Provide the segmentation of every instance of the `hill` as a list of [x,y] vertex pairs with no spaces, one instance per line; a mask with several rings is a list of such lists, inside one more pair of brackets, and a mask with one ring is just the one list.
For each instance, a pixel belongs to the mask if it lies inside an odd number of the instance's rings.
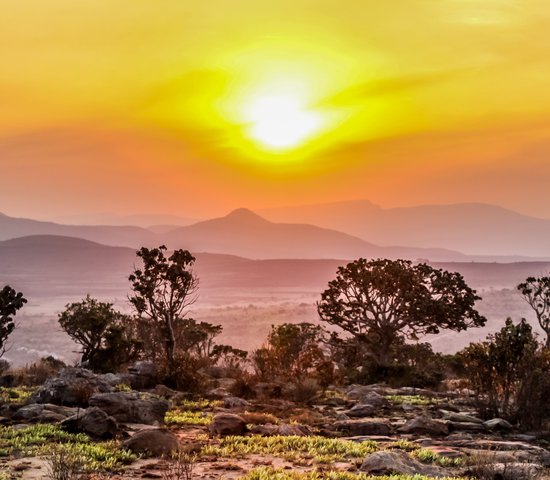
[[430,249],[403,247],[381,247],[356,237],[338,231],[307,224],[285,223],[273,223],[246,209],[238,209],[223,217],[200,222],[168,232],[162,237],[169,247],[216,253],[225,253],[252,258],[261,259],[301,258],[305,259],[336,258],[354,259],[360,257],[376,258],[380,257],[393,258],[428,258],[432,260],[457,260],[466,258],[461,253],[437,248]]
[[468,203],[448,205],[429,205],[413,207],[384,209],[368,201],[364,200],[260,210],[261,214],[271,221],[284,222],[305,222],[341,231],[370,241],[380,245],[404,244],[413,247],[440,247],[460,251],[468,255],[550,257],[550,220],[527,216],[497,206],[478,203]]
[[132,226],[86,225],[65,225],[52,222],[48,222],[28,219],[11,217],[0,213],[0,241],[20,237],[38,235],[50,235],[75,237],[110,245],[133,247],[138,247],[144,245],[148,245],[153,246],[156,242],[156,235],[152,232],[144,228]]

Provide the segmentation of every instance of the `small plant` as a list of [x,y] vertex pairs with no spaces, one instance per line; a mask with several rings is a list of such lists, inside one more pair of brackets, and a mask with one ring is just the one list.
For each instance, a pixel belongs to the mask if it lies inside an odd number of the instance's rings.
[[164,472],[162,476],[163,480],[193,480],[193,472],[196,458],[180,449],[172,455],[172,460],[166,472]]
[[165,420],[166,425],[207,425],[211,422],[213,417],[212,414],[206,413],[175,409],[177,410],[171,410],[166,413]]
[[413,405],[428,405],[437,403],[435,399],[418,395],[389,395],[384,397],[391,402],[396,405],[408,404]]
[[205,455],[215,455],[225,457],[242,457],[248,455],[275,455],[290,460],[312,459],[320,463],[330,463],[341,460],[362,458],[378,449],[377,444],[371,441],[359,442],[315,436],[302,437],[298,436],[279,436],[263,437],[255,436],[229,436],[222,438],[219,445],[211,445],[204,447],[201,453]]
[[419,460],[424,463],[428,463],[437,465],[443,467],[458,467],[463,465],[463,458],[451,458],[440,455],[433,451],[429,449],[424,448],[420,448],[412,451],[411,455],[415,457]]
[[80,459],[73,454],[59,448],[56,448],[51,455],[47,457],[47,477],[51,480],[78,480],[81,476],[82,464]]
[[114,386],[114,391],[117,392],[131,392],[132,390],[131,386],[125,383],[119,383]]
[[[252,470],[238,480],[432,480],[432,477],[420,475],[394,475],[374,476],[362,473],[358,474],[331,470],[325,471],[298,472],[271,468],[262,467]],[[445,477],[438,480],[460,480],[455,477]]]

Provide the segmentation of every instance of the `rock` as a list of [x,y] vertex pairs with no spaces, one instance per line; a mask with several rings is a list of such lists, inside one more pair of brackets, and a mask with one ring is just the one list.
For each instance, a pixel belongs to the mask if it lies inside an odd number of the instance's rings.
[[345,399],[341,397],[335,397],[337,396],[326,399],[321,403],[327,406],[338,407],[345,407],[349,405],[349,402]]
[[361,466],[359,471],[374,475],[390,475],[394,474],[411,475],[424,475],[434,477],[445,477],[439,468],[429,465],[425,465],[410,457],[407,453],[400,451],[380,451],[368,455]]
[[344,412],[348,417],[354,418],[369,417],[374,415],[378,408],[372,405],[368,404],[361,404],[355,406],[348,410]]
[[277,398],[281,397],[282,391],[282,385],[275,383],[260,382],[253,386],[253,391],[258,398]]
[[121,447],[128,449],[137,454],[147,454],[155,456],[165,456],[179,449],[179,440],[173,433],[166,429],[162,428],[154,428],[139,431],[122,443]]
[[139,361],[128,367],[128,373],[130,384],[133,389],[138,389],[152,388],[159,383],[159,374],[158,369],[155,363],[150,361]]
[[112,391],[112,386],[103,379],[101,375],[97,375],[89,370],[81,368],[63,368],[56,377],[48,379],[31,397],[31,403],[45,404],[48,403],[60,405],[87,407],[90,396],[98,392],[103,393]]
[[463,422],[459,422],[449,421],[447,424],[451,431],[461,431],[478,433],[486,431],[486,426],[482,423]]
[[250,406],[250,402],[244,399],[237,397],[232,396],[228,396],[223,399],[224,403],[224,408],[232,409],[233,408],[245,408],[249,406]]
[[507,421],[503,419],[499,418],[495,418],[493,419],[487,420],[484,424],[487,429],[494,431],[509,431],[513,429],[513,426]]
[[97,407],[91,407],[66,419],[61,422],[61,427],[65,430],[71,433],[84,433],[95,439],[109,439],[115,437],[117,430],[117,423],[115,419]]
[[451,458],[453,459],[458,458],[463,458],[465,455],[465,453],[457,449],[456,449],[441,445],[432,445],[430,446],[426,446],[425,449],[429,450],[438,455],[442,457]]
[[490,463],[479,465],[475,465],[471,467],[464,473],[467,475],[473,475],[477,478],[481,478],[489,480],[501,480],[505,479],[522,480],[531,480],[539,477],[543,470],[543,466],[533,463]]
[[208,429],[212,434],[221,435],[243,435],[247,430],[246,422],[238,415],[227,413],[222,413],[215,415],[211,423],[209,424]]
[[483,421],[480,419],[471,415],[464,413],[458,413],[440,409],[440,411],[445,419],[453,422],[466,423],[472,423],[483,424]]
[[345,394],[346,398],[350,400],[361,401],[369,394],[374,392],[380,394],[388,390],[386,386],[374,384],[375,385],[350,385],[347,390]]
[[361,398],[361,403],[364,404],[371,405],[377,408],[389,407],[390,403],[384,396],[374,391],[369,392]]
[[111,393],[94,394],[89,401],[90,406],[99,408],[114,418],[119,422],[126,423],[163,424],[165,415],[169,406],[168,401],[150,394],[134,392],[115,392]]
[[78,409],[76,408],[62,406],[51,404],[29,404],[18,409],[12,417],[14,421],[22,421],[34,423],[56,423],[74,415]]
[[420,416],[408,421],[397,430],[401,433],[427,435],[446,435],[450,432],[447,423],[429,418],[425,416]]
[[348,436],[364,436],[377,435],[386,436],[392,434],[392,427],[388,420],[384,419],[370,419],[368,420],[348,420],[338,421],[333,424],[333,428],[337,431],[341,432]]
[[278,425],[270,424],[266,424],[262,425],[257,425],[253,427],[250,431],[251,434],[265,436],[270,436],[278,434],[279,427]]
[[294,424],[291,425],[287,424],[282,424],[278,427],[277,434],[283,436],[305,436],[312,435],[313,433],[310,428],[304,425]]
[[181,392],[179,392],[159,383],[152,391],[153,394],[166,399],[173,399],[178,397]]

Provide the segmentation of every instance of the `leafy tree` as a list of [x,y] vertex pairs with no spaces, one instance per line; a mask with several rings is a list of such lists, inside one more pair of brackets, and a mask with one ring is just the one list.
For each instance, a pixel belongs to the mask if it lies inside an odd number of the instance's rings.
[[252,359],[255,370],[261,378],[276,378],[301,382],[304,378],[314,378],[322,384],[328,384],[332,379],[333,365],[328,355],[326,333],[322,327],[308,323],[302,323],[296,324],[287,323],[272,327],[265,344],[254,352]]
[[487,320],[474,309],[475,301],[480,299],[459,274],[433,268],[426,264],[414,265],[411,261],[382,259],[372,260],[358,259],[338,269],[336,279],[329,282],[328,289],[323,292],[317,307],[321,320],[339,327],[359,340],[378,365],[387,367],[391,362],[392,347],[400,337],[416,340],[423,334],[437,334],[442,329],[461,331],[473,326],[483,326]]
[[488,336],[486,341],[471,344],[459,353],[465,364],[465,371],[474,390],[480,396],[485,413],[489,416],[503,416],[509,418],[513,418],[517,411],[519,397],[534,370],[538,362],[538,343],[530,325],[523,318],[517,325],[508,317],[504,326],[499,332]]
[[88,296],[81,301],[66,305],[66,309],[58,316],[59,323],[63,329],[71,338],[82,346],[81,362],[89,364],[90,368],[97,371],[111,371],[137,357],[139,350],[139,343],[133,335],[133,322],[130,317],[115,310],[112,304],[99,301]]
[[20,292],[17,292],[11,287],[6,284],[0,292],[0,357],[6,352],[6,341],[8,337],[13,331],[15,327],[14,317],[19,309],[21,309],[27,301]]
[[538,278],[532,277],[528,277],[525,282],[518,285],[517,288],[531,307],[535,312],[539,324],[546,335],[545,348],[550,348],[550,276],[543,276]]
[[157,346],[161,349],[169,376],[173,376],[177,369],[178,336],[177,327],[185,317],[187,308],[196,300],[196,291],[198,287],[198,280],[191,269],[196,259],[186,250],[175,250],[170,256],[166,255],[166,246],[161,246],[157,248],[150,249],[143,247],[137,252],[137,256],[142,260],[143,267],[135,270],[129,277],[134,294],[129,299],[139,317],[148,321],[160,336],[160,342]]

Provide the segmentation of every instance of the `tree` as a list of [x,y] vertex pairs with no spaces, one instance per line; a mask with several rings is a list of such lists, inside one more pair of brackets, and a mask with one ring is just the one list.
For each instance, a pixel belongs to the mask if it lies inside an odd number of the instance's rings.
[[[524,416],[520,406],[526,398],[534,399],[537,389],[533,387],[533,375],[538,373],[541,369],[548,373],[547,360],[539,353],[539,345],[530,325],[523,319],[516,325],[509,317],[505,324],[499,332],[488,336],[486,341],[471,344],[458,354],[464,360],[465,370],[471,385],[480,398],[481,405],[488,417],[501,416],[514,420],[516,416]],[[542,383],[538,382],[540,387]]]
[[82,346],[81,362],[87,362],[91,369],[97,371],[110,371],[136,358],[139,351],[139,343],[133,335],[131,318],[115,310],[112,303],[101,302],[88,296],[81,301],[66,305],[66,309],[58,316],[59,323],[63,329],[71,338]]
[[521,293],[527,302],[535,312],[538,322],[540,326],[546,334],[546,339],[545,344],[546,348],[550,348],[550,276],[544,276],[538,278],[532,277],[528,277],[525,282],[518,285],[517,288]]
[[368,261],[364,259],[358,259],[338,269],[336,279],[329,282],[328,289],[323,292],[317,307],[321,320],[339,327],[360,341],[377,364],[384,367],[390,365],[392,348],[399,336],[417,341],[420,335],[437,334],[442,329],[461,331],[473,326],[483,326],[487,320],[474,309],[475,301],[480,299],[459,274],[433,268],[426,264],[413,265],[411,261],[381,259]]
[[186,250],[175,250],[169,257],[165,255],[167,248],[163,245],[157,248],[150,249],[143,247],[137,252],[137,256],[142,260],[143,267],[134,271],[129,277],[134,294],[129,299],[139,317],[147,319],[157,331],[161,337],[161,347],[167,371],[169,376],[173,376],[177,369],[176,355],[178,347],[177,323],[184,319],[188,307],[195,302],[198,285],[198,280],[191,269],[196,259]]
[[[307,378],[314,378],[325,386],[332,378],[333,364],[328,355],[326,331],[320,326],[305,322],[296,324],[286,323],[277,326],[273,326],[264,345],[253,353],[252,360],[255,369],[260,378],[276,378],[299,382]],[[330,376],[330,380],[326,381]]]
[[21,309],[27,301],[20,292],[16,292],[13,288],[6,284],[0,292],[0,357],[6,352],[6,341],[8,337],[13,331],[15,327],[14,317],[19,309]]

